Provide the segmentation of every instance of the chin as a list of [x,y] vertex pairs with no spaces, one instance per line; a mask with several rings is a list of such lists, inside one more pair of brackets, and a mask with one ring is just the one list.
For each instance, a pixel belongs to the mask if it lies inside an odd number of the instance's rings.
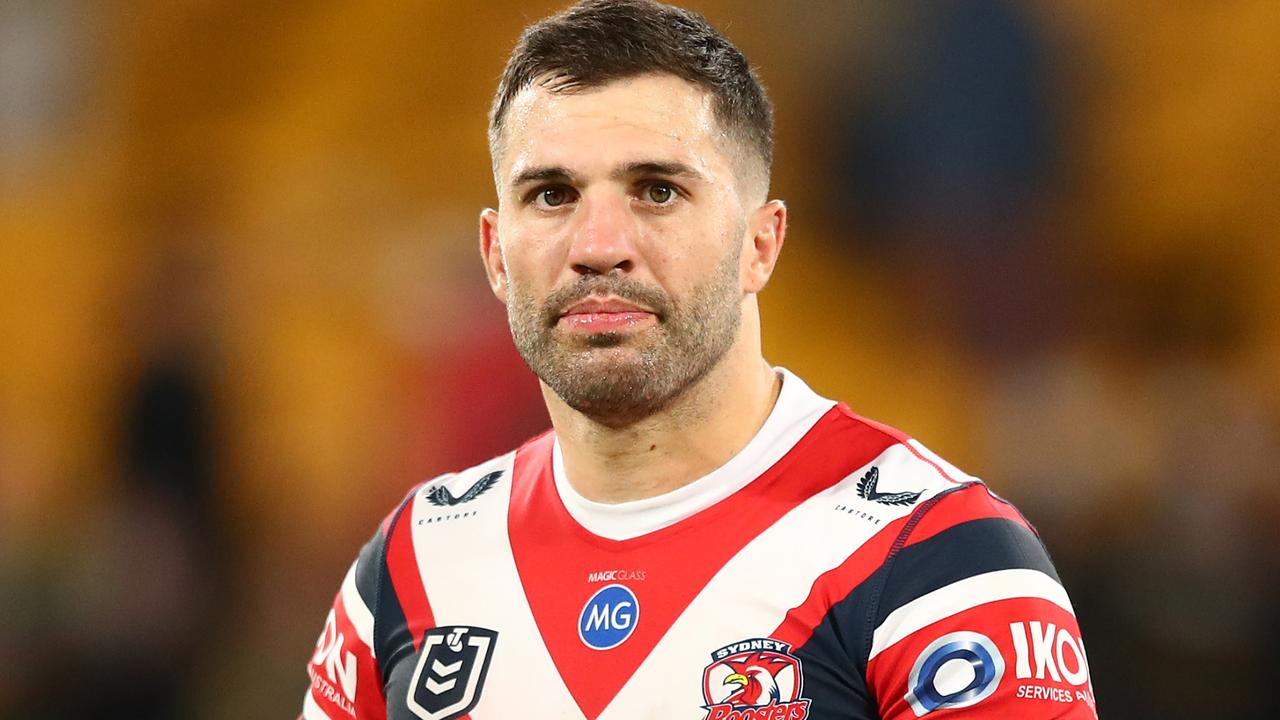
[[629,338],[621,333],[611,332],[586,335],[583,338],[583,342],[588,348],[597,349],[603,349],[622,348]]
[[576,357],[574,363],[576,373],[580,374],[634,372],[642,371],[647,365],[643,353],[635,348],[616,345],[604,347],[594,347],[575,353]]

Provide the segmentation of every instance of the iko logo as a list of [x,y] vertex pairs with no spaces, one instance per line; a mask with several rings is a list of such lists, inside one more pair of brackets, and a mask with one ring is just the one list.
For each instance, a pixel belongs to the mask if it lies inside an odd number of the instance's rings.
[[[1071,685],[1078,686],[1086,684],[1089,678],[1088,665],[1081,640],[1071,635],[1066,628],[1058,628],[1052,623],[1045,625],[1037,621],[1032,621],[1025,625],[1021,621],[1009,624],[1016,655],[1016,678],[1044,680],[1047,674],[1054,681],[1060,682],[1064,680]],[[1034,676],[1031,667],[1033,659],[1035,667]],[[1030,639],[1029,645],[1027,624],[1029,625]]]
[[441,507],[453,506],[471,501],[484,493],[494,486],[504,472],[500,470],[485,475],[478,480],[460,496],[456,497],[443,485],[439,485],[430,489],[426,492],[426,499],[433,505]]
[[856,487],[857,494],[864,499],[885,505],[896,506],[909,506],[918,501],[924,491],[910,492],[882,493],[877,491],[877,485],[879,477],[878,468],[873,466],[859,481]]
[[914,664],[908,679],[908,691],[905,698],[918,718],[935,710],[966,707],[978,703],[993,694],[998,687],[1005,669],[1004,660],[995,644],[986,636],[978,633],[964,631],[947,634],[936,640],[923,650]]
[[629,588],[619,584],[612,584],[599,589],[586,603],[580,615],[578,626],[579,635],[584,644],[593,649],[606,650],[616,647],[624,642],[630,637],[638,623],[640,610],[636,596]]
[[459,717],[471,711],[479,700],[498,633],[490,629],[468,626],[447,626],[429,630],[424,634],[420,656],[408,689],[407,706],[416,716],[425,720],[445,720]]

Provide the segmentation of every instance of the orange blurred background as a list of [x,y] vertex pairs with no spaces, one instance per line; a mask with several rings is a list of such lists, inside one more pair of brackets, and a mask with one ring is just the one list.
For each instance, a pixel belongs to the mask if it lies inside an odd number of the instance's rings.
[[[502,309],[487,291],[476,247],[476,212],[494,202],[483,118],[504,62],[521,28],[562,2],[426,0],[411,3],[17,0],[0,6],[0,718],[292,716],[300,706],[311,648],[347,564],[381,518],[413,484],[506,450],[548,425],[533,379],[511,347]],[[775,195],[788,201],[793,221],[780,268],[763,298],[766,355],[861,413],[901,427],[1012,499],[1038,524],[1077,603],[1104,718],[1280,718],[1280,702],[1267,684],[1280,670],[1268,638],[1280,637],[1280,79],[1280,4],[1267,0],[1167,4],[990,0],[885,3],[700,0],[687,2],[729,33],[759,68],[777,108]]]

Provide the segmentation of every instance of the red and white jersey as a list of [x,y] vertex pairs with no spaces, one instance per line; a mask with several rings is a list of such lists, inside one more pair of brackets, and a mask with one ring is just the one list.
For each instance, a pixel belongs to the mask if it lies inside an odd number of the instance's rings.
[[684,487],[661,496],[615,505],[596,504],[576,494],[566,479],[556,437],[548,432],[503,457],[418,486],[382,524],[344,579],[308,667],[311,681],[302,712],[307,720],[360,718],[508,720],[512,718],[747,720],[961,718],[1096,718],[1085,650],[1070,602],[1036,533],[1014,508],[916,442],[815,394],[796,376],[780,370],[784,380],[778,403],[755,438],[724,466]]

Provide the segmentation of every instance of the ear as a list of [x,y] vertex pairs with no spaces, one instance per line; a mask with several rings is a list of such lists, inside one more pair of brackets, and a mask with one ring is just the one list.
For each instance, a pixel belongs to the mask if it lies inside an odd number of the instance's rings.
[[744,250],[744,267],[743,288],[744,292],[754,294],[763,290],[772,274],[784,242],[786,230],[787,208],[781,200],[773,200],[764,204],[753,212],[749,221],[750,243]]
[[506,305],[507,279],[505,265],[498,232],[498,214],[496,210],[488,208],[481,212],[479,219],[479,232],[480,250],[485,269],[492,291],[499,300]]

